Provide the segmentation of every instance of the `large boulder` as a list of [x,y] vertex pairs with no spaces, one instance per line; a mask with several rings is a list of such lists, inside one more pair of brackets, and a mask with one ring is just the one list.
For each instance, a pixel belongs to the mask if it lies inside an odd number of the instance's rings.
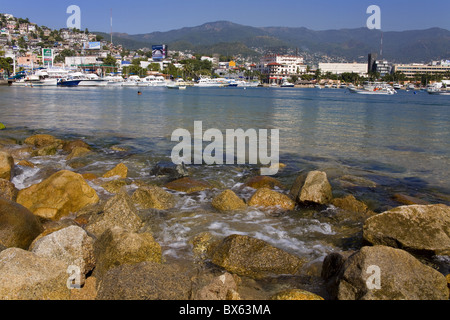
[[43,228],[38,218],[31,213],[28,209],[18,204],[3,198],[0,198],[0,244],[6,247],[15,247],[27,250],[32,242],[43,230]]
[[67,300],[70,296],[70,291],[67,286],[67,280],[69,276],[66,265],[61,261],[49,258],[41,257],[31,252],[16,248],[11,248],[0,252],[0,299],[5,300]]
[[330,203],[333,197],[332,194],[332,189],[330,184],[327,178],[327,174],[325,172],[317,171],[311,171],[307,176],[304,184],[302,188],[299,196],[297,200],[304,203],[313,203],[322,205]]
[[92,215],[85,229],[98,237],[99,237],[107,230],[116,227],[120,227],[131,232],[136,232],[142,227],[142,221],[137,214],[137,210],[130,197],[126,192],[122,191],[115,196],[107,201],[103,208],[102,208],[98,214]]
[[54,220],[58,220],[62,217],[78,211],[87,205],[97,203],[99,198],[95,190],[90,187],[80,174],[65,170],[54,174],[42,182],[20,191],[16,201],[26,207],[36,215],[43,218]]
[[375,246],[373,247],[364,247],[359,251],[351,255],[347,258],[343,257],[337,260],[338,254],[334,254],[332,258],[326,257],[324,265],[324,269],[322,273],[329,282],[329,289],[332,297],[341,300],[448,300],[448,292],[446,279],[441,273],[430,267],[423,264],[413,256],[405,251],[385,246]]
[[142,186],[135,191],[132,196],[132,200],[142,209],[154,209],[165,210],[173,208],[175,205],[175,197],[163,189],[157,186]]
[[215,249],[212,258],[212,262],[230,272],[243,276],[248,276],[254,278],[262,278],[274,274],[296,274],[305,261],[293,255],[278,248],[273,247],[265,241],[250,237],[241,235],[231,235],[223,240]]
[[295,209],[295,203],[290,197],[286,195],[270,189],[268,188],[259,188],[253,195],[250,199],[248,203],[249,206],[266,208],[287,211]]
[[38,239],[32,244],[31,251],[37,255],[62,261],[66,266],[66,268],[70,266],[75,266],[79,267],[81,273],[80,284],[84,285],[85,275],[87,274],[95,267],[94,248],[94,240],[81,228],[77,226],[69,226]]
[[162,259],[162,255],[161,246],[156,242],[151,234],[147,233],[143,233],[139,234],[127,231],[119,227],[115,227],[104,232],[95,244],[95,254],[97,263],[95,272],[97,276],[101,276],[110,269],[123,264],[134,264],[146,261],[151,261],[161,263]]
[[13,201],[16,201],[17,196],[19,190],[18,190],[13,183],[8,180],[2,179],[0,179],[0,198],[2,198]]
[[238,284],[239,280],[237,276],[227,272],[214,278],[207,284],[202,287],[197,291],[193,293],[193,300],[205,300],[209,301],[216,300],[240,300],[238,292]]
[[172,190],[187,193],[191,193],[198,192],[213,188],[211,187],[213,186],[206,182],[193,179],[188,177],[186,177],[170,182],[165,185],[166,188]]
[[241,210],[246,208],[247,206],[244,201],[240,198],[231,190],[225,190],[214,198],[212,201],[212,206],[218,210],[221,211],[228,211]]
[[73,150],[77,148],[81,148],[90,150],[91,148],[87,143],[82,140],[76,140],[72,141],[64,142],[62,148],[65,152],[72,153]]
[[406,250],[415,253],[420,253],[442,255],[450,255],[450,207],[445,205],[413,205],[398,207],[370,218],[365,222],[363,230],[363,236],[365,240],[372,244],[385,245]]
[[51,135],[43,134],[37,134],[39,135],[34,135],[27,138],[24,142],[26,144],[31,145],[37,148],[39,148],[55,144],[55,143],[62,144],[62,141],[58,139]]
[[9,181],[12,179],[14,172],[14,160],[12,156],[8,153],[0,151],[0,179],[5,179]]
[[189,300],[191,293],[191,282],[189,276],[184,273],[181,269],[173,265],[168,265],[152,262],[144,262],[137,264],[125,264],[109,270],[103,277],[99,287],[97,299],[102,300]]

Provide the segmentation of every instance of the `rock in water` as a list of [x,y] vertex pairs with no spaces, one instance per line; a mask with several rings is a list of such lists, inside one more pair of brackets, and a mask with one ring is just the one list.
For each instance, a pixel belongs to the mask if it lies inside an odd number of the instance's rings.
[[243,276],[247,276],[255,278],[260,278],[274,274],[295,274],[305,262],[303,260],[280,249],[274,247],[264,241],[246,236],[238,235],[231,235],[223,240],[216,248],[212,258],[212,262],[230,272]]
[[81,272],[80,276],[80,285],[84,285],[85,275],[89,273],[95,266],[94,249],[94,240],[81,228],[77,226],[69,226],[38,239],[33,244],[31,250],[32,252],[41,257],[46,257],[62,261],[66,266],[66,268],[72,265],[79,267]]
[[249,187],[256,189],[263,188],[275,189],[275,187],[282,189],[284,188],[280,181],[272,177],[266,176],[257,176],[249,179],[244,185],[244,186]]
[[32,214],[29,210],[22,206],[6,199],[0,198],[0,244],[6,247],[15,247],[27,250],[32,242],[43,230],[43,228],[37,217]]
[[444,276],[439,272],[430,267],[425,265],[405,251],[384,246],[375,246],[373,247],[364,247],[358,252],[350,256],[337,272],[336,278],[333,282],[336,287],[330,292],[336,294],[336,299],[343,300],[448,300],[448,294],[447,283]]
[[114,168],[103,175],[103,178],[109,178],[114,177],[127,178],[128,173],[128,169],[125,164],[121,163]]
[[292,199],[285,195],[276,191],[271,190],[267,188],[259,188],[255,193],[249,200],[248,205],[253,207],[274,208],[278,210],[293,210],[295,207],[295,203]]
[[207,189],[211,189],[212,187],[209,183],[192,179],[193,178],[186,177],[168,183],[164,186],[168,189],[176,191],[188,193],[192,193],[202,191]]
[[13,157],[9,154],[5,152],[0,152],[0,179],[4,179],[9,181],[12,179],[14,172],[14,161]]
[[271,300],[324,300],[323,298],[313,293],[304,290],[296,289],[292,289],[290,290],[282,291],[271,297]]
[[102,300],[189,300],[191,292],[191,283],[190,278],[186,275],[176,266],[151,262],[144,262],[137,264],[125,264],[110,270],[103,276],[99,289],[97,299]]
[[445,205],[413,205],[398,207],[374,216],[365,221],[363,232],[363,236],[365,240],[372,244],[385,245],[402,249],[416,253],[422,253],[440,255],[450,255],[450,207]]
[[159,187],[155,186],[144,186],[139,188],[134,192],[132,196],[132,200],[142,209],[150,209],[167,210],[173,208],[175,205],[175,200],[174,196],[163,189]]
[[5,300],[67,300],[70,296],[70,291],[67,287],[67,283],[68,275],[66,266],[63,262],[53,259],[41,257],[31,252],[16,248],[11,248],[0,252],[0,299]]
[[86,182],[81,175],[73,172],[64,170],[56,173],[42,182],[20,191],[17,198],[17,203],[21,204],[40,217],[53,220],[58,220],[62,217],[69,215],[71,213],[75,213],[89,204],[93,204],[98,202],[99,198],[96,192]]
[[2,179],[0,179],[0,197],[2,197],[5,199],[12,201],[16,201],[17,196],[19,191],[15,186],[13,183],[8,180]]
[[137,232],[140,228],[142,224],[142,221],[137,214],[137,210],[134,205],[131,199],[126,192],[122,191],[108,201],[100,213],[93,216],[86,227],[87,231],[92,233],[99,237],[107,230],[114,227],[120,227],[130,232]]
[[39,134],[27,138],[24,142],[26,144],[31,145],[37,148],[40,148],[46,146],[52,145],[55,143],[62,144],[61,140],[55,138],[54,136],[45,134]]
[[123,264],[134,264],[146,261],[151,261],[161,263],[162,257],[162,253],[160,245],[156,242],[151,234],[147,233],[138,234],[126,231],[120,227],[115,227],[104,232],[95,244],[95,251],[97,263],[95,273],[101,276],[110,269]]
[[188,170],[184,164],[184,163],[180,165],[177,165],[171,162],[160,162],[155,165],[155,167],[151,170],[150,174],[156,176],[163,176],[167,177],[171,180],[179,179],[185,177],[189,176]]
[[241,199],[231,190],[226,190],[220,194],[213,199],[212,204],[213,207],[220,211],[229,211],[245,209],[247,206],[242,199]]
[[298,200],[301,202],[321,204],[327,204],[333,199],[331,185],[329,184],[326,172],[317,171],[313,171],[308,174]]

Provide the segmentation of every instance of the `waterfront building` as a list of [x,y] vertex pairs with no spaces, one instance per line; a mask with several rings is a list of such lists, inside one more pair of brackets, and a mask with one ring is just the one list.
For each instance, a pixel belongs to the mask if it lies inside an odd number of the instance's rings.
[[333,74],[335,74],[339,75],[345,73],[355,73],[362,76],[367,75],[368,71],[368,65],[365,63],[319,63],[319,68],[323,74],[330,72]]
[[288,77],[305,73],[307,69],[307,67],[304,63],[303,57],[292,55],[281,55],[275,54],[273,55],[267,55],[261,58],[259,63],[255,69],[264,75],[268,75],[269,80],[281,80]]
[[395,72],[401,72],[408,77],[412,77],[417,74],[442,74],[450,71],[450,61],[443,61],[438,63],[432,63],[427,65],[425,64],[398,64],[394,65],[393,70]]
[[392,73],[393,68],[392,64],[385,60],[377,60],[375,63],[375,71],[381,75],[379,76],[384,76]]

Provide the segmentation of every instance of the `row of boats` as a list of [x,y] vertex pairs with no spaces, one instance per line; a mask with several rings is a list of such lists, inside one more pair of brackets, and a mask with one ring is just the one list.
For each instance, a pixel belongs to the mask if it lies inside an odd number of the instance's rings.
[[65,73],[60,71],[54,72],[50,70],[39,70],[31,75],[24,75],[12,82],[12,86],[49,86],[80,87],[90,86],[103,87],[155,87],[184,88],[188,86],[205,87],[256,87],[260,85],[259,82],[219,78],[212,79],[207,77],[200,78],[197,82],[186,82],[182,79],[178,79],[174,81],[168,80],[161,76],[150,75],[143,78],[136,75],[132,75],[125,79],[121,76],[117,75],[111,75],[104,77],[100,77],[94,73],[70,72]]
[[[348,89],[352,93],[366,95],[392,95],[397,94],[399,89],[400,91],[404,87],[398,84],[391,85],[387,83],[383,82],[365,82],[361,87],[357,87],[352,84],[348,85],[342,84],[338,87],[336,84],[332,85],[325,85],[324,88],[343,88]],[[419,90],[428,92],[429,94],[438,95],[450,95],[450,89],[441,83],[435,83]],[[412,85],[410,85],[405,88],[408,91],[417,89]],[[315,88],[323,88],[319,85],[315,85]]]

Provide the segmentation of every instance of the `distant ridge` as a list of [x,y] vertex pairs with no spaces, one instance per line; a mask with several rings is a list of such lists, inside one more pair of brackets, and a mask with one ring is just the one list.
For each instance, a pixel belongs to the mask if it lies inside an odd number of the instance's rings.
[[[190,50],[201,53],[215,53],[231,55],[257,56],[265,52],[280,49],[294,51],[298,49],[301,54],[321,54],[338,60],[357,61],[365,61],[368,53],[380,51],[381,32],[377,30],[370,30],[365,28],[317,31],[302,27],[298,28],[286,27],[252,27],[225,21],[218,21],[203,24],[199,26],[189,27],[163,32],[156,32],[133,35],[118,33],[113,34],[115,43],[121,44],[130,49],[136,49],[162,43],[169,45],[171,50]],[[433,60],[450,59],[450,31],[439,28],[432,28],[424,30],[398,31],[383,32],[383,58],[396,63],[429,62]],[[105,39],[109,39],[106,34],[96,33],[104,35]]]

